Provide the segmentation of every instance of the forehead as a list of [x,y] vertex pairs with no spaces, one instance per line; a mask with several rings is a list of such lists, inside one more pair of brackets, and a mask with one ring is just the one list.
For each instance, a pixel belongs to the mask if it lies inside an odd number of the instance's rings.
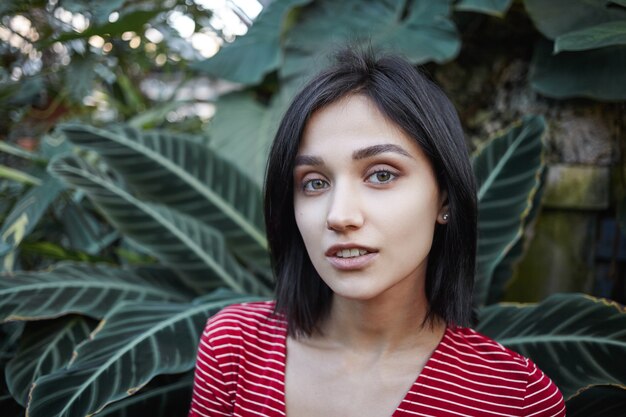
[[305,127],[299,147],[298,154],[317,154],[337,151],[346,146],[353,148],[384,144],[393,144],[401,147],[411,154],[424,157],[423,153],[416,140],[412,138],[394,123],[387,118],[368,97],[358,94],[354,94],[345,97],[322,108],[313,113]]

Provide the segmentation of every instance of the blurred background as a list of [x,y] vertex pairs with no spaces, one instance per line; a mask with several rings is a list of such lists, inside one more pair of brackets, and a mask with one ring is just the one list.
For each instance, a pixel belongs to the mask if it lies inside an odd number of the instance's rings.
[[[79,415],[75,404],[55,411],[39,405],[53,390],[27,397],[34,381],[43,377],[49,386],[67,380],[67,374],[45,377],[67,366],[77,346],[85,350],[85,363],[103,353],[101,348],[80,344],[102,318],[136,314],[116,307],[137,292],[135,300],[209,303],[199,316],[185,316],[198,328],[208,313],[235,298],[201,298],[223,285],[238,294],[269,296],[271,287],[260,207],[260,195],[268,147],[287,102],[308,77],[329,62],[329,52],[349,41],[401,53],[443,87],[458,109],[479,180],[484,184],[496,177],[502,188],[481,190],[481,240],[477,308],[508,302],[538,303],[554,294],[582,293],[624,304],[626,293],[626,0],[344,0],[4,0],[0,6],[0,267],[0,309],[3,313],[2,366],[6,368],[0,400],[15,415],[22,415],[30,400],[30,416]],[[175,338],[186,338],[187,360],[113,382],[102,364],[96,373],[119,391],[100,398],[88,383],[68,384],[91,392],[89,406],[79,413],[99,410],[107,403],[125,399],[105,409],[103,416],[149,409],[157,415],[171,415],[173,403],[186,401],[190,381],[179,375],[193,366],[194,335],[174,330]],[[601,337],[590,331],[583,338],[605,338],[616,351],[603,346],[591,348],[547,348],[539,353],[549,362],[562,355],[575,364],[581,355],[596,365],[573,372],[540,364],[573,402],[581,389],[598,385],[624,388],[626,369],[610,366],[611,356],[626,352],[623,307],[604,300],[607,321],[620,322]],[[624,404],[625,393],[596,391],[585,402]],[[161,295],[147,295],[145,290],[119,288],[120,275],[142,287],[159,286]],[[561,321],[587,310],[559,303]],[[127,397],[150,381],[149,390],[133,403]],[[110,280],[112,286],[105,295],[94,284]],[[153,329],[155,339],[162,347],[167,337]],[[120,348],[129,341],[119,337],[115,341]],[[70,290],[82,278],[81,291]]]

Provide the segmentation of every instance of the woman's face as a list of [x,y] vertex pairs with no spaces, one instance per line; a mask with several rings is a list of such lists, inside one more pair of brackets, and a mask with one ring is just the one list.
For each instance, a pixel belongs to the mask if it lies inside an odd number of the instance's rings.
[[369,99],[361,95],[350,95],[314,113],[305,129],[294,168],[294,205],[296,221],[311,260],[318,273],[335,294],[349,299],[370,300],[391,290],[398,294],[410,294],[416,286],[423,290],[428,254],[430,250],[436,223],[446,223],[441,216],[447,211],[445,193],[440,192],[431,164],[417,143],[384,117]]

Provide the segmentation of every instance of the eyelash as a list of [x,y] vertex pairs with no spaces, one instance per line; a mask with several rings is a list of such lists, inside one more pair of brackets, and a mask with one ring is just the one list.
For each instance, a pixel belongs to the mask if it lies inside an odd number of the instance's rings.
[[[398,178],[398,174],[393,172],[388,169],[377,169],[366,177],[368,181],[373,184],[380,185],[384,185],[392,182]],[[328,187],[329,185],[327,181],[320,178],[314,178],[304,182],[302,186],[303,191],[308,192],[315,192],[319,191]],[[372,181],[371,179],[382,173],[389,174],[390,178],[385,181]],[[314,182],[319,182],[324,188],[310,188]]]

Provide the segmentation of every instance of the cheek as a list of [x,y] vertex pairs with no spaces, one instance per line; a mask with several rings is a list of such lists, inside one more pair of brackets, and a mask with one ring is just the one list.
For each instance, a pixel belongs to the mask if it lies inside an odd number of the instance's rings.
[[393,237],[402,242],[428,239],[432,237],[438,213],[438,206],[436,203],[436,196],[429,193],[425,195],[402,193],[404,194],[391,199],[387,199],[383,201],[374,201],[375,207],[373,207],[378,214],[377,217],[385,220],[385,227],[389,232],[393,232]]
[[316,229],[319,229],[315,225],[316,221],[311,212],[311,210],[301,206],[296,203],[294,205],[294,213],[296,224],[306,246],[308,247],[309,243],[314,236],[313,235]]

